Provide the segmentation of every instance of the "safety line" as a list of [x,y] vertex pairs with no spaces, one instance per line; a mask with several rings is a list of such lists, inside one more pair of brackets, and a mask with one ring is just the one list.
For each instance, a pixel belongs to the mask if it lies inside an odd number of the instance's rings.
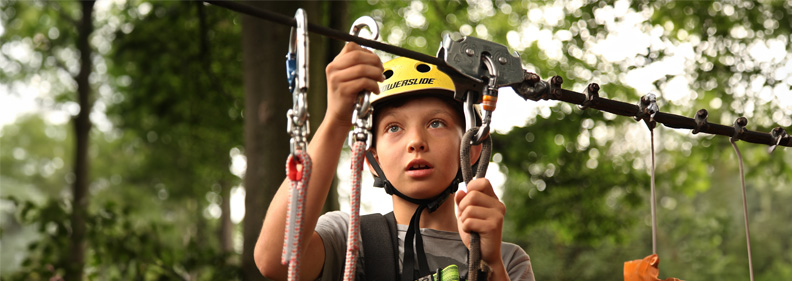
[[[638,105],[599,97],[587,107],[619,115],[631,117],[635,116],[639,109]],[[658,111],[654,117],[654,121],[662,124],[666,127],[674,129],[696,129],[696,121],[692,118]],[[586,95],[574,91],[563,89],[559,89],[556,94],[541,98],[528,97],[522,96],[526,99],[536,100],[545,99],[556,100],[581,105],[587,100]],[[739,139],[740,140],[757,144],[772,145],[776,144],[774,138],[768,133],[753,131],[745,129]],[[734,136],[734,128],[730,126],[707,122],[705,126],[701,128],[699,132],[730,137]],[[792,147],[792,135],[788,135],[780,139],[779,145],[788,147]]]
[[749,225],[748,216],[746,195],[745,180],[744,174],[743,159],[734,139],[730,139],[731,144],[735,151],[737,155],[739,163],[739,169],[741,182],[742,194],[742,199],[744,215],[744,219],[746,238],[748,257],[749,271],[750,281],[754,281],[752,257],[750,238]]
[[[340,31],[319,25],[308,23],[308,31],[326,36],[333,39],[352,42],[396,55],[411,58],[428,63],[440,66],[448,65],[443,60],[439,58],[403,48],[359,37]],[[269,11],[232,1],[218,1],[203,1],[205,2],[241,13],[288,26],[296,26],[296,20],[293,18]]]
[[[308,23],[309,32],[317,33],[334,39],[353,42],[396,55],[407,57],[439,66],[447,66],[446,62],[439,58],[402,48],[355,36],[336,30],[314,24]],[[296,21],[292,18],[269,11],[230,1],[215,1],[205,2],[241,13],[288,26],[296,26]],[[597,97],[587,107],[623,116],[635,116],[638,109],[637,105],[604,98]],[[696,129],[696,124],[694,119],[683,116],[662,112],[658,112],[653,119],[669,128],[680,129]],[[524,99],[538,100],[543,99],[557,100],[579,105],[583,105],[587,100],[586,94],[564,89],[558,89],[552,94],[541,97],[528,97],[521,95]],[[754,131],[745,130],[739,139],[747,142],[759,144],[772,145],[777,144],[771,134]],[[730,126],[707,122],[700,132],[716,135],[727,136],[733,136],[735,130]],[[792,147],[792,135],[788,135],[781,138],[777,145]]]

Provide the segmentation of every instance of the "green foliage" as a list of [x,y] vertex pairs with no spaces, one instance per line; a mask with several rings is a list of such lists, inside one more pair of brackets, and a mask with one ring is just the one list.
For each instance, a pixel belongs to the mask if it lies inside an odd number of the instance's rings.
[[[219,204],[221,192],[241,181],[229,171],[229,149],[241,147],[243,115],[240,22],[236,13],[194,2],[128,1],[113,9],[95,25],[104,30],[95,35],[97,77],[93,81],[113,127],[92,132],[91,207],[88,211],[88,255],[86,271],[90,280],[238,280],[238,255],[221,251],[212,231],[220,222],[205,213],[208,206]],[[699,108],[710,109],[710,121],[729,125],[738,115],[749,116],[751,130],[766,131],[778,124],[792,125],[792,109],[781,101],[791,83],[788,67],[792,6],[789,1],[431,1],[372,1],[350,3],[350,17],[369,14],[383,21],[383,41],[433,55],[445,32],[457,32],[502,43],[519,52],[527,69],[547,78],[556,74],[565,78],[564,88],[580,91],[589,82],[599,82],[604,97],[633,103],[645,92],[658,92],[661,111],[690,116]],[[551,102],[525,103],[538,112],[524,126],[494,136],[497,163],[507,178],[502,199],[508,207],[504,239],[521,244],[531,256],[537,280],[620,280],[623,261],[645,257],[651,250],[649,206],[649,133],[643,123],[593,110],[581,111],[567,104]],[[748,278],[737,161],[726,138],[696,135],[659,126],[655,131],[656,175],[661,275],[691,280],[728,280]],[[0,197],[3,280],[43,280],[63,273],[60,257],[68,250],[70,200],[65,196],[73,179],[70,128],[30,116],[0,130]],[[75,37],[79,6],[75,1],[1,1],[0,8],[4,31],[0,38],[0,81],[13,92],[23,83],[46,81],[54,100],[42,102],[49,108],[68,107],[73,99],[70,75],[76,72]],[[787,222],[792,215],[792,155],[787,147],[767,155],[765,146],[738,142],[745,159],[748,206],[756,280],[792,280],[792,227]],[[639,17],[630,31],[651,35],[648,44],[639,40],[615,47],[627,54],[614,58],[595,52],[597,45],[623,31],[613,26]],[[628,73],[664,64],[679,66],[675,73],[645,72],[637,76],[653,76],[646,85],[629,84]],[[687,80],[691,93],[682,99],[663,89],[680,77]],[[760,58],[762,47],[770,48],[778,43],[788,53],[779,58]],[[31,50],[30,57],[13,57],[11,48]],[[681,52],[689,52],[685,60],[673,61]]]
[[[202,270],[206,273],[200,280],[237,279],[238,268],[227,263],[230,256],[207,247],[200,247],[198,241],[190,240],[187,246],[195,251],[181,251],[182,246],[161,237],[161,233],[171,231],[176,226],[152,220],[146,221],[138,220],[140,214],[133,213],[136,206],[108,201],[94,211],[89,213],[87,219],[88,238],[91,254],[86,267],[87,278],[93,280],[193,280],[192,273]],[[50,280],[62,275],[64,266],[59,258],[68,247],[70,206],[65,201],[49,200],[40,205],[13,197],[3,198],[17,205],[17,218],[24,224],[37,225],[38,231],[48,237],[27,245],[29,254],[22,263],[20,270],[7,276],[8,280]]]
[[[351,7],[354,15],[368,14],[383,20],[384,41],[433,55],[444,33],[454,32],[495,41],[519,52],[526,69],[546,78],[557,74],[564,78],[564,88],[580,91],[591,81],[601,84],[600,96],[631,103],[647,92],[656,92],[661,111],[690,116],[701,107],[709,109],[709,121],[728,125],[738,116],[749,116],[751,129],[765,132],[775,126],[792,125],[792,110],[783,97],[792,84],[788,70],[791,2],[787,1],[424,1],[400,2],[377,0]],[[580,111],[560,102],[542,102],[525,106],[542,113],[530,118],[525,126],[494,136],[494,149],[500,170],[508,177],[502,199],[508,206],[505,239],[523,244],[531,257],[537,280],[611,280],[621,278],[622,262],[643,257],[651,252],[649,205],[650,134],[643,123],[593,110]],[[727,138],[695,135],[661,126],[655,129],[656,174],[661,276],[673,276],[688,280],[730,280],[747,276],[739,182],[736,159]],[[788,151],[782,150],[768,156],[764,145],[738,143],[745,158],[749,213],[752,231],[754,266],[757,280],[789,279],[790,258],[790,232],[783,222],[790,208],[782,203],[789,200],[792,165]],[[777,43],[787,52],[780,57],[762,57]],[[686,81],[690,93],[667,91],[680,81]],[[620,34],[635,34],[631,40],[616,41]],[[608,56],[602,46],[621,51]],[[609,39],[623,45],[607,45]],[[637,86],[636,78],[645,79]]]

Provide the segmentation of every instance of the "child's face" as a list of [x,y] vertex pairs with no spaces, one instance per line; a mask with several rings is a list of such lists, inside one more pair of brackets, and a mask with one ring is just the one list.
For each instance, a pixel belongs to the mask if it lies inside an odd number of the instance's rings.
[[386,177],[399,191],[412,198],[421,199],[431,198],[446,188],[456,175],[459,165],[459,147],[462,135],[462,129],[457,111],[450,105],[437,97],[423,97],[411,99],[399,107],[386,107],[379,112],[375,122],[376,142],[375,154]]

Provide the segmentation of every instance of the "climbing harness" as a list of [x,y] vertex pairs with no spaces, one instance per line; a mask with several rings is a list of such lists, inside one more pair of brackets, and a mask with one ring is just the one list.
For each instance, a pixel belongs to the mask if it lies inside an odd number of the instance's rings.
[[[344,281],[350,281],[356,279],[356,267],[358,255],[360,247],[360,213],[361,180],[364,157],[372,142],[372,112],[370,100],[370,92],[366,91],[359,92],[353,115],[353,129],[349,135],[349,144],[352,149],[352,188],[350,198],[350,217],[348,229],[347,247],[344,274]],[[379,35],[379,28],[377,22],[372,18],[368,16],[364,16],[357,19],[352,26],[350,32],[353,36],[358,36],[361,30],[366,26],[371,32],[372,40],[376,40]]]
[[642,97],[641,98],[639,104],[639,110],[635,117],[636,122],[643,120],[646,124],[650,131],[651,155],[651,165],[650,204],[652,228],[652,248],[653,254],[657,254],[657,232],[656,209],[655,173],[655,165],[654,130],[656,123],[654,119],[655,115],[659,112],[659,108],[656,102],[656,96],[651,93]]
[[293,99],[293,107],[287,113],[287,130],[291,137],[290,144],[290,152],[286,164],[286,173],[291,185],[286,220],[284,243],[281,261],[284,265],[288,264],[288,280],[299,280],[299,264],[300,248],[306,192],[311,175],[312,163],[311,159],[307,152],[307,139],[310,132],[308,121],[307,97],[308,87],[308,34],[306,29],[307,17],[303,9],[298,9],[295,14],[297,25],[292,29],[288,53],[286,57],[287,78]]
[[730,138],[730,142],[737,156],[739,164],[739,168],[741,183],[742,198],[744,219],[748,257],[749,271],[750,281],[754,280],[752,257],[749,226],[746,193],[743,161],[741,153],[736,143],[744,132],[746,126],[748,121],[745,117],[739,117],[734,123],[734,135]]

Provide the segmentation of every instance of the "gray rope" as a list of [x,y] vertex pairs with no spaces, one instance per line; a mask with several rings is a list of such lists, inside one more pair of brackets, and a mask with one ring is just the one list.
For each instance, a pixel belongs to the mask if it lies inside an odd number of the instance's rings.
[[652,233],[652,244],[653,254],[657,254],[657,232],[656,209],[656,203],[655,180],[655,160],[654,137],[654,131],[650,129],[651,135],[651,160],[652,164],[651,171],[651,198],[650,205],[651,211]]
[[[473,169],[470,164],[470,150],[473,145],[478,145],[473,141],[478,131],[478,126],[470,129],[464,134],[461,142],[460,159],[460,167],[464,181],[467,185],[473,178]],[[478,269],[480,268],[481,260],[480,235],[475,232],[470,232],[470,248],[468,260],[468,280],[478,281]],[[478,161],[477,172],[474,178],[481,178],[485,177],[492,149],[492,139],[488,136],[482,142],[482,151]]]
[[743,161],[741,154],[737,146],[734,138],[730,138],[730,141],[737,155],[739,163],[739,168],[741,183],[742,193],[742,197],[744,216],[745,230],[748,255],[748,259],[750,279],[752,281],[754,280],[753,268],[752,263],[752,255],[750,237],[748,216],[747,207],[746,193],[744,172]]

